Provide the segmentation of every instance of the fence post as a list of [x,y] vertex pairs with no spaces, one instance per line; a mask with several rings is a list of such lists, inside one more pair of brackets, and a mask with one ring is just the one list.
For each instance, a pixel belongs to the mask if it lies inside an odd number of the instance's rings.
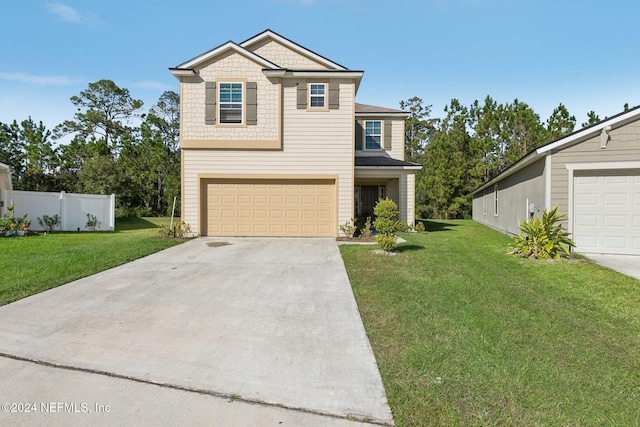
[[60,216],[59,229],[61,230],[65,230],[68,228],[66,223],[65,206],[65,191],[61,191],[60,196]]
[[112,193],[110,196],[110,223],[111,231],[115,231],[115,194]]

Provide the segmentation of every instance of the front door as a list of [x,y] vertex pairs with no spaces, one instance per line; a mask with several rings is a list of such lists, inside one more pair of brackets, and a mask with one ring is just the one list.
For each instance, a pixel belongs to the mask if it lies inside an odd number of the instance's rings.
[[373,211],[378,199],[379,195],[379,190],[378,186],[361,186],[361,206],[360,215],[364,217],[368,216],[373,218]]

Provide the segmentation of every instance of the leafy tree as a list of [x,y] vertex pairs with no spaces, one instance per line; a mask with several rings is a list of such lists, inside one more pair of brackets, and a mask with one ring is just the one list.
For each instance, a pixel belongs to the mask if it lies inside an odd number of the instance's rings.
[[12,124],[8,124],[0,123],[0,162],[11,166],[12,182],[18,182],[24,174],[25,155],[20,138],[20,129],[18,123],[14,120]]
[[53,173],[57,165],[57,157],[50,140],[51,131],[47,130],[42,122],[36,124],[30,117],[19,124],[15,119],[11,125],[0,124],[0,162],[11,165],[13,186],[17,190],[36,191],[50,191],[55,185],[55,178]]
[[56,136],[60,137],[64,135],[75,134],[86,140],[101,140],[111,151],[115,157],[118,151],[117,145],[121,136],[132,130],[128,125],[131,118],[138,116],[138,111],[143,105],[143,101],[131,98],[128,89],[118,87],[113,81],[104,79],[94,83],[89,83],[89,88],[83,91],[77,96],[71,97],[71,101],[78,111],[74,116],[74,120],[67,120],[56,128]]
[[512,104],[507,104],[504,108],[503,119],[505,122],[502,129],[502,135],[504,151],[502,157],[498,170],[500,172],[508,167],[532,150],[542,145],[547,142],[544,126],[540,122],[540,116],[527,104],[516,99]]
[[561,102],[558,107],[555,108],[547,121],[548,141],[554,141],[574,131],[576,122],[576,118],[570,114],[565,106]]
[[405,111],[409,112],[409,116],[405,121],[405,159],[409,161],[417,161],[424,152],[425,147],[428,143],[428,135],[433,126],[434,119],[428,119],[431,112],[431,105],[423,106],[423,100],[418,97],[413,97],[405,101],[400,101],[400,108]]
[[583,122],[580,127],[585,127],[599,122],[601,121],[600,117],[592,110],[587,113],[587,118],[588,118],[587,122]]
[[436,217],[445,218],[456,218],[468,216],[470,212],[470,194],[471,174],[470,170],[471,136],[468,131],[470,118],[469,111],[466,107],[462,106],[457,99],[453,99],[449,106],[444,108],[447,115],[440,123],[431,140],[427,152],[428,161],[424,166],[425,171],[422,178],[426,191],[429,203]]

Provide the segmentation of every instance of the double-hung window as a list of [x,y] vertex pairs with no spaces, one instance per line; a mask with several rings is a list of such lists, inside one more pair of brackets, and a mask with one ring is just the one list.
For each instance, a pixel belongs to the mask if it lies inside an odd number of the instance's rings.
[[364,129],[365,133],[365,142],[364,146],[365,150],[381,150],[382,132],[382,121],[365,121],[365,125]]
[[309,83],[309,104],[310,108],[325,108],[326,104],[326,83]]
[[221,82],[219,85],[219,123],[236,124],[241,124],[243,121],[243,83],[239,82]]

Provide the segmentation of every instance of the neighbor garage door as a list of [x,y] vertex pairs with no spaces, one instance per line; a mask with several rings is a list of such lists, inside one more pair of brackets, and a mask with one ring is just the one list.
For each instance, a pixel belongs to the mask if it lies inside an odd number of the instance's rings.
[[617,171],[601,171],[577,172],[574,176],[574,238],[577,252],[590,253],[627,254],[640,255],[640,171],[636,170]]
[[336,235],[335,214],[335,180],[316,180],[308,179],[300,180],[278,179],[242,180],[234,179],[208,179],[203,182],[203,205],[205,209],[204,234],[211,236],[273,236],[332,237]]

